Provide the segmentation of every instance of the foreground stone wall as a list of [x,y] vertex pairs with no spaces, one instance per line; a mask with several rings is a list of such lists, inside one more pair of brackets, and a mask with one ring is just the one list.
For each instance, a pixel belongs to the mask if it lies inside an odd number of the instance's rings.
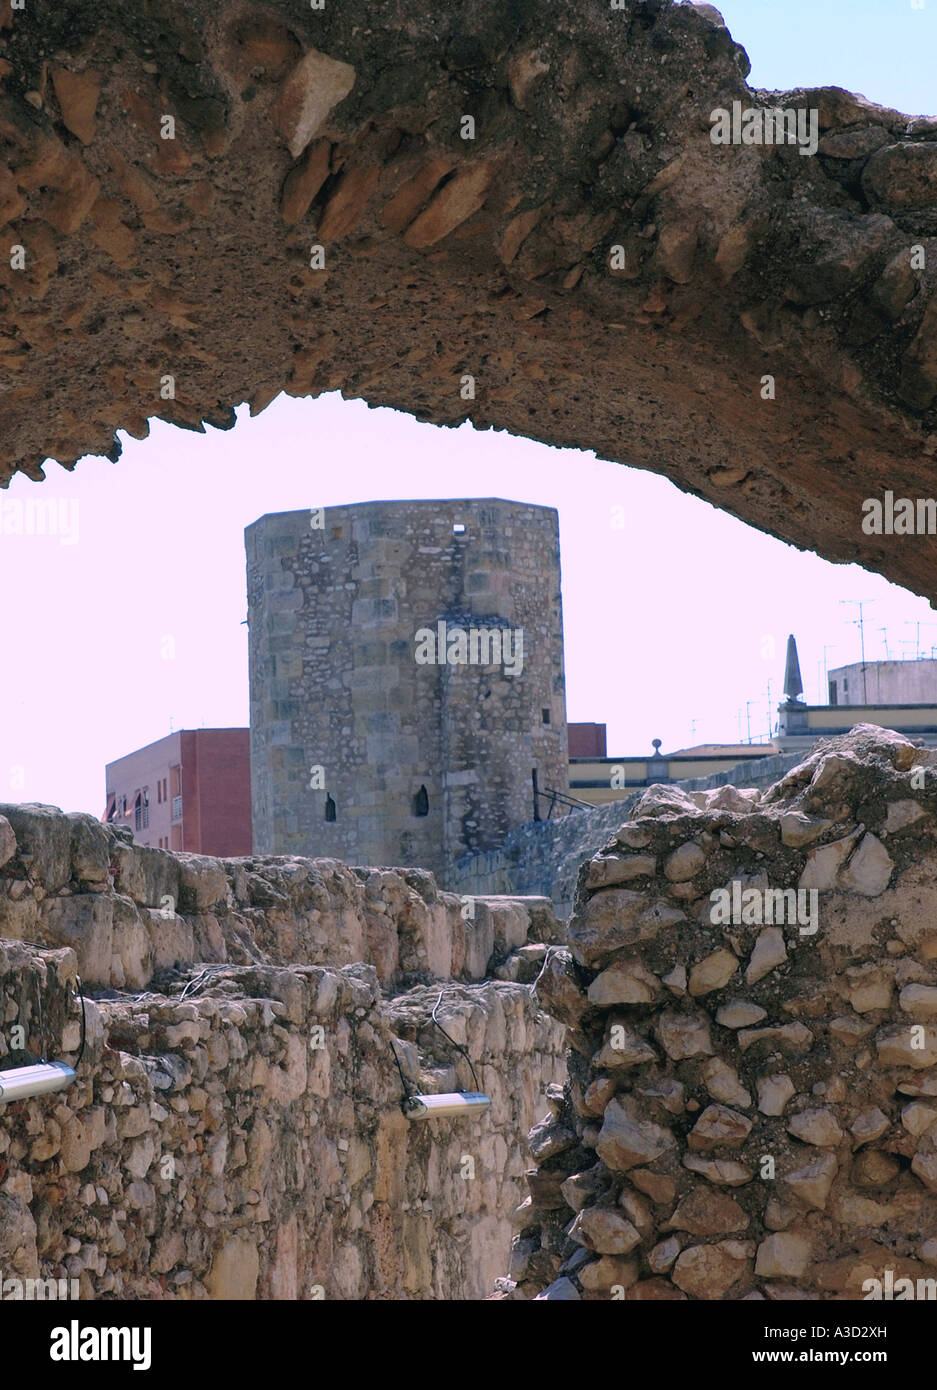
[[92,988],[141,989],[194,962],[344,964],[372,963],[386,989],[423,978],[478,980],[529,940],[547,942],[561,940],[561,928],[547,899],[459,896],[439,891],[432,875],[423,870],[351,868],[334,860],[248,857],[224,860],[137,846],[126,830],[109,828],[83,812],[65,815],[56,807],[0,805],[12,839],[4,859],[0,848],[0,936],[75,948],[82,979]]
[[[559,929],[547,903],[478,900],[470,921],[460,900],[439,893],[427,873],[353,870],[329,861],[214,861],[136,847],[86,816],[66,817],[53,808],[8,807],[0,825],[0,1068],[41,1055],[74,1061],[81,1034],[73,981],[80,965],[87,992],[87,1041],[77,1084],[64,1091],[0,1107],[0,1269],[6,1277],[76,1278],[82,1298],[212,1298],[457,1299],[483,1297],[504,1268],[511,1237],[510,1215],[523,1196],[524,1134],[564,1074],[561,1026],[541,1013],[527,985]],[[484,1088],[492,1108],[476,1120],[411,1123],[402,1116],[399,1062],[409,1092]],[[441,1026],[466,1051],[475,1071],[429,1019],[436,1005]]]
[[[519,1230],[503,1297],[691,1299],[861,1298],[868,1279],[935,1277],[937,1250],[937,755],[869,725],[826,743],[761,797],[724,788],[702,810],[674,787],[651,788],[609,844],[582,868],[567,947],[551,948],[535,990],[545,1007],[567,1024],[569,1088],[529,1136],[538,1170],[516,1219]],[[766,916],[768,889],[816,890],[817,915],[785,920]],[[738,882],[742,912],[722,923],[712,892]]]

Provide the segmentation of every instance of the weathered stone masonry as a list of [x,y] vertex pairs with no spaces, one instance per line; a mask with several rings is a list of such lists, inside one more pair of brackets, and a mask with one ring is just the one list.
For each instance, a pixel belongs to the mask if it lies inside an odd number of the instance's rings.
[[[449,865],[466,853],[498,847],[512,828],[534,818],[533,776],[540,788],[569,789],[558,522],[555,509],[495,499],[444,499],[427,501],[381,501],[264,516],[246,530],[250,648],[252,814],[255,848],[259,853],[329,855],[351,863],[424,865],[443,882]],[[491,646],[479,644],[473,663],[417,662],[417,632],[433,634],[436,657],[448,655],[449,643],[437,639],[452,629],[498,634]]]
[[[258,413],[282,389],[297,397],[335,390],[448,426],[464,420],[653,469],[749,522],[838,561],[856,561],[920,592],[934,594],[930,547],[863,534],[860,505],[887,485],[908,498],[932,495],[937,383],[935,212],[937,153],[933,124],[831,87],[772,94],[747,86],[747,54],[708,6],[629,0],[625,6],[506,0],[382,0],[381,5],[188,0],[184,8],[155,0],[32,0],[20,11],[3,6],[0,129],[7,157],[0,175],[0,375],[4,417],[1,477],[18,468],[38,479],[50,454],[67,467],[88,451],[118,456],[117,428],[143,438],[154,414],[186,428],[231,427],[238,402]],[[821,144],[812,159],[787,146],[713,146],[711,112],[741,106],[817,109]],[[776,377],[776,400],[761,399],[762,374]],[[912,266],[911,247],[925,246],[926,270]],[[463,375],[475,377],[474,401],[460,393]],[[12,268],[10,247],[24,247],[23,269]],[[475,119],[475,139],[462,139],[464,115]],[[623,269],[610,268],[613,246],[623,249]],[[324,248],[324,269],[312,263],[311,247]]]
[[[676,787],[650,788],[605,848],[583,866],[566,946],[545,900],[478,899],[473,918],[425,872],[359,869],[291,858],[220,861],[141,848],[91,818],[40,807],[0,807],[0,1061],[9,1066],[11,1025],[26,1027],[30,1054],[40,1050],[34,982],[41,981],[48,1055],[74,1057],[79,1029],[70,986],[79,965],[91,997],[87,1047],[76,1087],[0,1111],[0,1262],[10,1277],[79,1278],[82,1297],[448,1298],[483,1297],[506,1269],[510,1228],[518,1232],[501,1296],[563,1298],[859,1298],[867,1278],[929,1278],[937,1264],[937,756],[878,729],[861,728],[822,747],[763,794],[723,786],[697,803]],[[410,1126],[402,1115],[393,1040],[408,1084],[432,1091],[473,1085],[466,1062],[428,1022],[439,995],[442,1026],[468,1051],[493,1110],[471,1125]],[[746,890],[801,889],[819,893],[819,925],[714,923],[711,892],[737,880]],[[522,1199],[523,1134],[547,1097],[551,1113],[530,1131],[530,1197]],[[568,1085],[563,1088],[562,1025],[566,1025]]]
[[[86,815],[65,816],[54,808],[8,806],[0,811],[0,1067],[26,1060],[8,1046],[14,1024],[26,1027],[30,1056],[40,1051],[35,981],[41,984],[47,1054],[73,1059],[79,1040],[78,1010],[71,993],[77,966],[87,992],[88,1041],[75,1087],[0,1109],[0,1269],[6,1277],[78,1278],[81,1298],[254,1298],[413,1299],[484,1297],[504,1264],[527,1161],[521,1140],[551,1086],[563,1079],[562,1028],[539,1011],[527,985],[559,929],[548,903],[538,900],[477,900],[472,921],[459,898],[439,893],[428,873],[347,869],[333,862],[252,859],[221,861],[137,847]],[[427,1020],[442,991],[439,1021],[468,1052],[493,1105],[479,1120],[412,1125],[403,1117],[394,1046],[411,1090],[472,1088],[467,1063]]]
[[[644,791],[637,790],[621,800],[520,826],[510,832],[499,849],[463,858],[446,870],[443,886],[460,894],[535,894],[550,897],[563,920],[571,913],[580,864],[597,850],[628,816]],[[765,789],[800,760],[800,754],[781,754],[752,761],[706,778],[681,780],[676,784],[700,805],[705,805],[704,792],[726,785]]]
[[[567,947],[551,948],[535,989],[545,1008],[567,1024],[569,1091],[529,1136],[538,1171],[515,1221],[520,1229],[502,1296],[577,1299],[863,1298],[867,1279],[936,1277],[937,1250],[937,756],[893,734],[864,726],[821,747],[761,797],[722,788],[703,811],[675,788],[651,788],[605,849],[582,867]],[[710,893],[737,879],[747,888],[805,888],[819,891],[819,931],[804,936],[797,925],[713,925]]]

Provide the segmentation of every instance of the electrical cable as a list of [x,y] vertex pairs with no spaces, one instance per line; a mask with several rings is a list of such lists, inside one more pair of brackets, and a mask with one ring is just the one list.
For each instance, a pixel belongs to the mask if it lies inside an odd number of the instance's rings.
[[38,1012],[39,1045],[40,1053],[40,1064],[46,1064],[46,1055],[44,1029],[44,1024],[38,971],[36,977],[36,993]]
[[393,1042],[393,1037],[391,1034],[391,1050],[395,1060],[400,1077],[404,1093],[404,1098],[400,1105],[405,1114],[411,1102],[412,1097],[408,1087],[406,1079],[402,1070],[397,1052]]
[[189,994],[201,989],[217,974],[229,968],[226,963],[208,964],[196,975],[187,981],[178,997],[180,1002],[186,999]]
[[443,998],[443,991],[441,990],[438,998],[431,1015],[431,1020],[439,1030],[447,1039],[466,1059],[471,1071],[476,1092],[480,1091],[480,1087],[478,1081],[471,1059],[467,1050],[459,1044],[444,1030],[436,1017],[436,1013]]
[[81,1011],[81,1029],[80,1044],[74,1067],[75,1072],[78,1069],[85,1049],[86,1035],[86,1017],[85,1004],[82,985],[80,976],[76,974],[76,984],[78,989]]
[[[470,1056],[466,1048],[456,1042],[446,1031],[439,1022],[436,1015],[445,991],[441,990],[431,1013],[430,1018],[423,1023],[418,1031],[425,1027],[427,1022],[432,1022],[454,1048],[465,1057],[471,1072],[476,1092],[480,1091],[478,1079]],[[413,1097],[402,1069],[394,1041],[393,1035],[390,1036],[391,1050],[399,1073],[404,1095],[401,1108],[406,1115]]]

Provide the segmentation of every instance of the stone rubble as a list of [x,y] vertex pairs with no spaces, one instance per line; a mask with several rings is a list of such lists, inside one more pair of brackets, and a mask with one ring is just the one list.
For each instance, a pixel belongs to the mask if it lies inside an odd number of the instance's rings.
[[[6,1276],[78,1279],[81,1299],[456,1299],[485,1297],[508,1260],[513,1214],[524,1194],[524,1137],[546,1098],[561,1101],[563,1027],[540,1011],[527,982],[561,931],[544,899],[477,899],[465,918],[465,904],[421,871],[347,868],[333,861],[204,858],[148,849],[88,817],[37,806],[4,806],[0,812],[0,1069],[46,1055],[73,1062],[81,1039],[74,978],[80,972],[86,995],[87,1041],[76,1084],[58,1093],[0,1106],[0,1267]],[[476,1119],[408,1122],[398,1061],[410,1092],[483,1088],[492,1106]],[[537,1150],[543,1156],[562,1151],[555,1138]],[[451,1043],[430,1021],[435,1006]],[[41,993],[44,1039],[39,1032],[36,987]]]
[[[862,1282],[891,1268],[908,1277],[926,1277],[937,1243],[937,997],[937,755],[879,728],[858,725],[849,735],[827,741],[763,795],[720,805],[712,792],[693,801],[671,788],[650,787],[616,837],[582,868],[567,945],[550,945],[535,990],[543,1006],[566,1025],[569,1078],[554,1122],[565,1131],[562,1149],[534,1155],[530,1203],[517,1212],[517,1240],[528,1251],[526,1275],[501,1281],[496,1298],[665,1299],[860,1299]],[[817,931],[803,934],[796,916],[769,925],[712,920],[710,894],[736,880],[763,890],[819,886]],[[657,870],[623,890],[611,861],[637,843]]]

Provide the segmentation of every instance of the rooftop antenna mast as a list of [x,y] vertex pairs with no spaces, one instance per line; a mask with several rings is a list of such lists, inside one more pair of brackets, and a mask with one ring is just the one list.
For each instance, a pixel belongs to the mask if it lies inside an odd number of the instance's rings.
[[[922,659],[920,644],[920,630],[922,626],[937,626],[937,624],[918,621],[905,620],[904,626],[914,626],[915,630],[915,637],[914,641],[915,651],[915,659],[919,660]],[[902,645],[907,646],[911,645],[910,639],[902,640]]]
[[858,619],[847,620],[859,627],[862,671],[863,695],[863,704],[867,704],[867,688],[866,663],[864,641],[864,607],[876,601],[874,600],[850,600],[839,600],[841,605],[850,605],[857,606],[859,611]]

